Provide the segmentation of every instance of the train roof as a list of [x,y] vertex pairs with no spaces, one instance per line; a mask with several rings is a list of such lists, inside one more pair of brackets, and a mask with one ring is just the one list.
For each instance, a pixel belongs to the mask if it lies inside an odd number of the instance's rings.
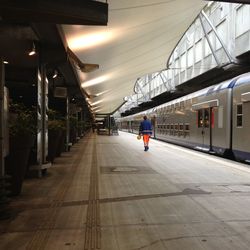
[[250,81],[250,73],[246,73],[244,74],[239,77],[238,78],[235,83],[235,86],[240,86],[238,85],[249,83]]
[[156,109],[163,108],[163,107],[178,103],[184,101],[198,97],[212,94],[213,93],[218,92],[225,89],[232,88],[235,86],[249,82],[250,82],[250,73],[246,73],[231,79],[227,80],[226,80],[218,84],[213,85],[206,88],[187,95],[171,101],[156,107]]
[[232,88],[236,86],[250,82],[250,73],[246,73],[231,79],[222,82],[218,84],[213,85],[206,88],[187,95],[179,98],[160,105],[158,106],[142,112],[125,117],[123,118],[128,118],[137,116],[141,116],[153,112],[162,108],[168,106],[185,101],[193,98],[211,94],[225,89]]

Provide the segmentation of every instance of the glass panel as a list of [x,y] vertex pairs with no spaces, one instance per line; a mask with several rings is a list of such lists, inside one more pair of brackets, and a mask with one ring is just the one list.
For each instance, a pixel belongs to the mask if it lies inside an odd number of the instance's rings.
[[195,48],[195,63],[197,63],[197,62],[202,60],[202,40],[200,40],[200,41],[196,43]]
[[242,114],[242,104],[238,105],[237,106],[237,115]]
[[187,58],[187,66],[190,67],[193,65],[194,61],[194,52],[192,51],[194,51],[193,47],[189,49],[187,55],[188,55]]
[[198,110],[198,119],[197,117],[198,121],[198,125],[199,129],[201,127],[203,127],[203,110]]
[[181,60],[180,58],[181,66],[181,72],[185,70],[186,68],[186,53],[185,53],[181,55]]
[[242,104],[238,104],[237,107],[237,127],[242,127],[243,125],[243,111]]
[[209,120],[210,122],[209,115],[209,109],[205,109],[204,112],[204,127],[209,128]]
[[242,127],[242,116],[240,115],[241,116],[237,116],[237,127]]
[[236,33],[236,37],[240,36],[240,35],[249,30],[250,16],[250,6],[248,5],[243,5],[239,7],[236,12],[236,20],[235,25]]
[[[218,25],[217,27],[217,31],[219,36],[223,41],[224,44],[226,41],[227,30],[225,29],[227,28],[226,23],[224,20],[223,22]],[[222,47],[222,46],[219,40],[216,37],[216,50],[217,50]]]
[[188,131],[190,130],[190,128],[189,124],[185,124],[185,130]]

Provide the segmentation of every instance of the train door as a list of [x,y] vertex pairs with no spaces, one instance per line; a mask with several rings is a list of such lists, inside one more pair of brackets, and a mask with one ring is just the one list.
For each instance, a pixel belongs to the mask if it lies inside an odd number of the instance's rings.
[[211,152],[212,148],[212,117],[213,111],[211,107],[209,108],[198,109],[198,127],[199,133],[201,136],[202,137],[198,136],[201,138],[201,144],[203,149],[210,150]]

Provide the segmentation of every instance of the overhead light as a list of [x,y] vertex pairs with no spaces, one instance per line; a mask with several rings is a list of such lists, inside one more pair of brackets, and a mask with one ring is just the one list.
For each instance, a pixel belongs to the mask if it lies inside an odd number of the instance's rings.
[[97,101],[93,103],[91,103],[91,106],[94,106],[104,101],[102,100],[98,100],[100,101]]
[[9,62],[5,60],[2,62],[5,64],[9,64]]
[[36,49],[34,41],[32,44],[32,47],[30,51],[29,52],[29,56],[35,55],[36,53]]
[[94,95],[94,97],[97,97],[106,93],[110,91],[109,90],[105,90],[105,91],[100,92]]
[[91,86],[96,85],[105,81],[109,78],[107,75],[103,75],[105,76],[101,76],[88,81],[82,83],[81,85],[83,88]]
[[70,47],[75,50],[90,49],[88,48],[96,47],[100,45],[109,41],[114,38],[114,32],[112,31],[106,31],[104,32],[98,32],[90,34],[86,34],[84,35],[71,38],[68,42]]
[[52,77],[54,80],[58,75],[58,71],[56,70],[54,70],[54,73]]
[[95,106],[97,107],[92,107],[92,110],[98,109],[102,106]]

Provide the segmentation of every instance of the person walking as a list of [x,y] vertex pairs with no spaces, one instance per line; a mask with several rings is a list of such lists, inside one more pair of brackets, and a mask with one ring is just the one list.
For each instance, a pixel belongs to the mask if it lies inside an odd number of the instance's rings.
[[144,147],[144,151],[148,151],[149,147],[149,145],[148,147],[150,135],[152,135],[152,126],[150,121],[148,120],[146,114],[143,118],[143,120],[140,125],[139,131],[139,135],[142,135],[143,137]]

